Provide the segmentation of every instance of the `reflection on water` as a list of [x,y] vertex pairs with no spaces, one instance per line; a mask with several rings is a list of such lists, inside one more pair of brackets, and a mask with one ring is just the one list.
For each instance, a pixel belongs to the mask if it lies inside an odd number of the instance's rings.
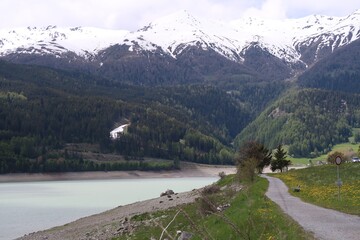
[[75,220],[82,217],[90,215],[119,206],[147,199],[158,197],[160,193],[168,189],[172,189],[176,192],[182,192],[187,191],[207,185],[217,180],[217,178],[163,178],[159,179],[129,179],[107,180],[65,181],[32,182],[20,183],[0,183],[0,240],[11,239],[33,232],[64,224]]

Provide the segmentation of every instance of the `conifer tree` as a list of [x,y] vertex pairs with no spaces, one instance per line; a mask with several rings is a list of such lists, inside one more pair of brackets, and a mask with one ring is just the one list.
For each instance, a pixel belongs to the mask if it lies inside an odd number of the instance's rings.
[[285,167],[286,168],[290,165],[291,161],[286,159],[287,155],[287,153],[283,148],[281,144],[279,144],[274,155],[274,159],[271,161],[271,165],[270,167],[273,172],[277,170],[280,170],[282,173]]

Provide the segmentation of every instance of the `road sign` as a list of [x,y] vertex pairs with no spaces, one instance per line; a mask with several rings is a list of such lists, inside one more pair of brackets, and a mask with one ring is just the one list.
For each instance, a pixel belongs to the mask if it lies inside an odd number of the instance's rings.
[[338,165],[340,165],[342,161],[342,160],[340,156],[337,156],[335,160],[335,163]]
[[342,160],[340,156],[337,156],[335,160],[335,162],[337,166],[337,179],[336,184],[338,187],[338,200],[340,200],[340,189],[342,185],[342,182],[340,178],[339,165],[341,164]]

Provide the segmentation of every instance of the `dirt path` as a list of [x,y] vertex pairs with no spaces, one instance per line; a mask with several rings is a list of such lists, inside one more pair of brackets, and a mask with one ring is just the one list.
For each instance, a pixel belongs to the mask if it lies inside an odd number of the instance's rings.
[[360,239],[360,217],[343,213],[336,211],[319,207],[311,204],[302,202],[299,198],[294,197],[289,194],[287,186],[279,179],[263,175],[263,177],[267,178],[269,182],[269,188],[266,194],[269,198],[280,206],[284,212],[290,216],[302,226],[305,230],[313,233],[317,239],[326,240],[340,240],[338,239],[355,240]]

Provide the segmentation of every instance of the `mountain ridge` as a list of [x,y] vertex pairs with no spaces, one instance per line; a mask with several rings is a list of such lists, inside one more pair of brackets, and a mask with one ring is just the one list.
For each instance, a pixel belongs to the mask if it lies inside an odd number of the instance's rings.
[[[161,19],[135,32],[119,31],[117,37],[107,38],[106,34],[98,38],[87,28],[66,29],[70,35],[63,34],[54,26],[40,30],[29,28],[25,32],[34,32],[35,46],[21,48],[0,59],[0,97],[1,111],[6,120],[0,118],[0,140],[7,148],[5,165],[0,166],[0,172],[20,171],[14,159],[47,157],[43,150],[65,148],[67,143],[84,143],[98,144],[101,150],[136,158],[145,156],[171,159],[175,162],[179,159],[220,164],[231,161],[234,150],[245,140],[256,140],[274,148],[278,143],[289,145],[289,154],[309,157],[328,152],[334,144],[345,141],[351,136],[353,128],[359,128],[360,122],[358,86],[359,66],[359,55],[358,22],[351,23],[360,16],[357,12],[352,16],[334,19],[324,16],[314,16],[304,20],[303,30],[313,33],[306,41],[295,42],[302,37],[297,36],[292,47],[299,47],[297,62],[290,63],[272,53],[266,46],[266,36],[275,36],[270,28],[264,38],[255,36],[241,55],[238,51],[229,51],[236,59],[224,58],[225,49],[210,40],[220,36],[209,26],[214,22],[201,22],[184,11],[167,18],[179,21],[179,25],[169,26],[173,21]],[[128,119],[131,124],[128,134],[115,143],[109,141],[109,131],[122,119]],[[329,34],[319,31],[319,26],[327,26],[332,29],[347,29]],[[151,37],[173,45],[168,49],[151,41]],[[179,36],[168,33],[176,31],[181,27],[186,30],[178,32],[184,38],[179,42],[172,41]],[[265,29],[265,22],[252,20],[246,27],[258,25]],[[226,36],[217,41],[222,44],[231,42],[231,38]],[[94,42],[86,43],[84,36],[93,36]],[[107,41],[102,43],[105,49],[94,43],[103,39]],[[19,37],[23,44],[33,40]],[[84,166],[93,169],[101,169],[93,166]],[[290,35],[282,43],[292,39]],[[2,40],[2,46],[10,43]],[[49,164],[53,167],[54,162],[50,159]],[[31,169],[31,160],[26,165]],[[66,43],[67,49],[59,43]],[[20,149],[11,147],[21,145]]]
[[67,58],[70,62],[71,58],[79,58],[86,62],[93,62],[97,59],[95,64],[99,69],[104,64],[99,57],[99,53],[115,45],[125,46],[129,53],[137,54],[146,52],[150,54],[159,53],[159,57],[166,55],[176,60],[186,49],[195,47],[204,51],[211,50],[231,61],[242,65],[246,61],[248,52],[255,47],[281,61],[289,70],[289,75],[293,75],[300,70],[303,70],[323,57],[331,53],[336,49],[352,42],[360,38],[360,9],[347,16],[343,17],[335,17],[315,15],[297,19],[273,20],[268,20],[253,18],[244,18],[228,22],[197,18],[186,11],[180,11],[158,19],[135,31],[119,30],[112,30],[86,27],[62,28],[51,26],[40,28],[32,27],[16,29],[0,29],[0,57],[6,58],[12,55],[53,56],[57,58]]

